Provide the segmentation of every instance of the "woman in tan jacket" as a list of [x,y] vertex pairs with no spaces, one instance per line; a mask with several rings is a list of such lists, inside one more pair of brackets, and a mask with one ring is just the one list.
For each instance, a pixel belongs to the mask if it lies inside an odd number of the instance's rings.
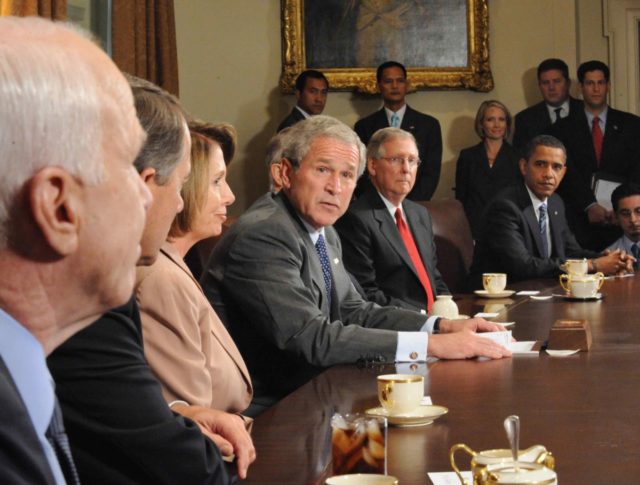
[[192,139],[191,158],[191,174],[181,190],[185,208],[174,220],[169,236],[157,261],[151,267],[140,267],[137,272],[136,295],[141,311],[146,358],[162,385],[165,399],[170,403],[176,401],[239,413],[247,408],[252,398],[252,386],[247,368],[233,340],[209,303],[200,286],[183,260],[189,249],[197,242],[220,234],[226,217],[226,209],[235,199],[226,181],[226,166],[231,160],[235,151],[236,133],[232,126],[223,124],[216,125],[192,121],[189,125]]

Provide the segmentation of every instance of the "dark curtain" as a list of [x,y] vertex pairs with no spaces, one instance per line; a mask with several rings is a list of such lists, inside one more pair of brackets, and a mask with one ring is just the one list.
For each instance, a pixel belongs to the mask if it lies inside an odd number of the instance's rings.
[[66,0],[0,0],[0,15],[5,16],[38,16],[56,20],[66,20]]
[[173,94],[178,95],[179,91],[174,8],[173,0],[113,0],[112,7],[112,51],[113,59],[120,69],[126,72],[153,82]]

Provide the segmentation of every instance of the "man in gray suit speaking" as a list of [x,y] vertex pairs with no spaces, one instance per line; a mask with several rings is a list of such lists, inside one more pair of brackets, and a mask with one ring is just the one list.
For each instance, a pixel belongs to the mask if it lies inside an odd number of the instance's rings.
[[502,330],[500,326],[478,319],[449,321],[394,307],[384,307],[363,300],[354,288],[343,265],[340,241],[332,225],[346,211],[358,178],[365,166],[364,147],[354,132],[341,122],[326,116],[316,116],[292,126],[283,151],[281,173],[283,189],[276,195],[269,193],[257,201],[229,230],[214,249],[202,281],[206,294],[237,343],[248,365],[254,381],[254,414],[297,388],[325,367],[337,364],[364,362],[424,361],[427,356],[443,358],[466,358],[479,355],[495,358],[510,356],[510,351],[489,340],[475,336],[476,331]]

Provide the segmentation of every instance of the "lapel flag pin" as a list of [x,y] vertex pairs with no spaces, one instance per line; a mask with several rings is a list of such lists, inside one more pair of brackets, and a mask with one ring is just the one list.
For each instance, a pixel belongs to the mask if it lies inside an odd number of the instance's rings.
[[333,263],[334,261],[335,266],[336,265],[339,263],[339,259],[338,258],[334,258]]

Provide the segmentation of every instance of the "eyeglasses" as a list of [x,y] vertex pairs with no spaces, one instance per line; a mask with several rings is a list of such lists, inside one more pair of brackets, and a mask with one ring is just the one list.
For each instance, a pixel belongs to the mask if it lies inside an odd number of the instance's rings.
[[388,157],[384,156],[379,158],[387,161],[393,166],[398,166],[403,165],[406,161],[412,169],[421,164],[421,160],[418,158],[410,157],[392,156]]

